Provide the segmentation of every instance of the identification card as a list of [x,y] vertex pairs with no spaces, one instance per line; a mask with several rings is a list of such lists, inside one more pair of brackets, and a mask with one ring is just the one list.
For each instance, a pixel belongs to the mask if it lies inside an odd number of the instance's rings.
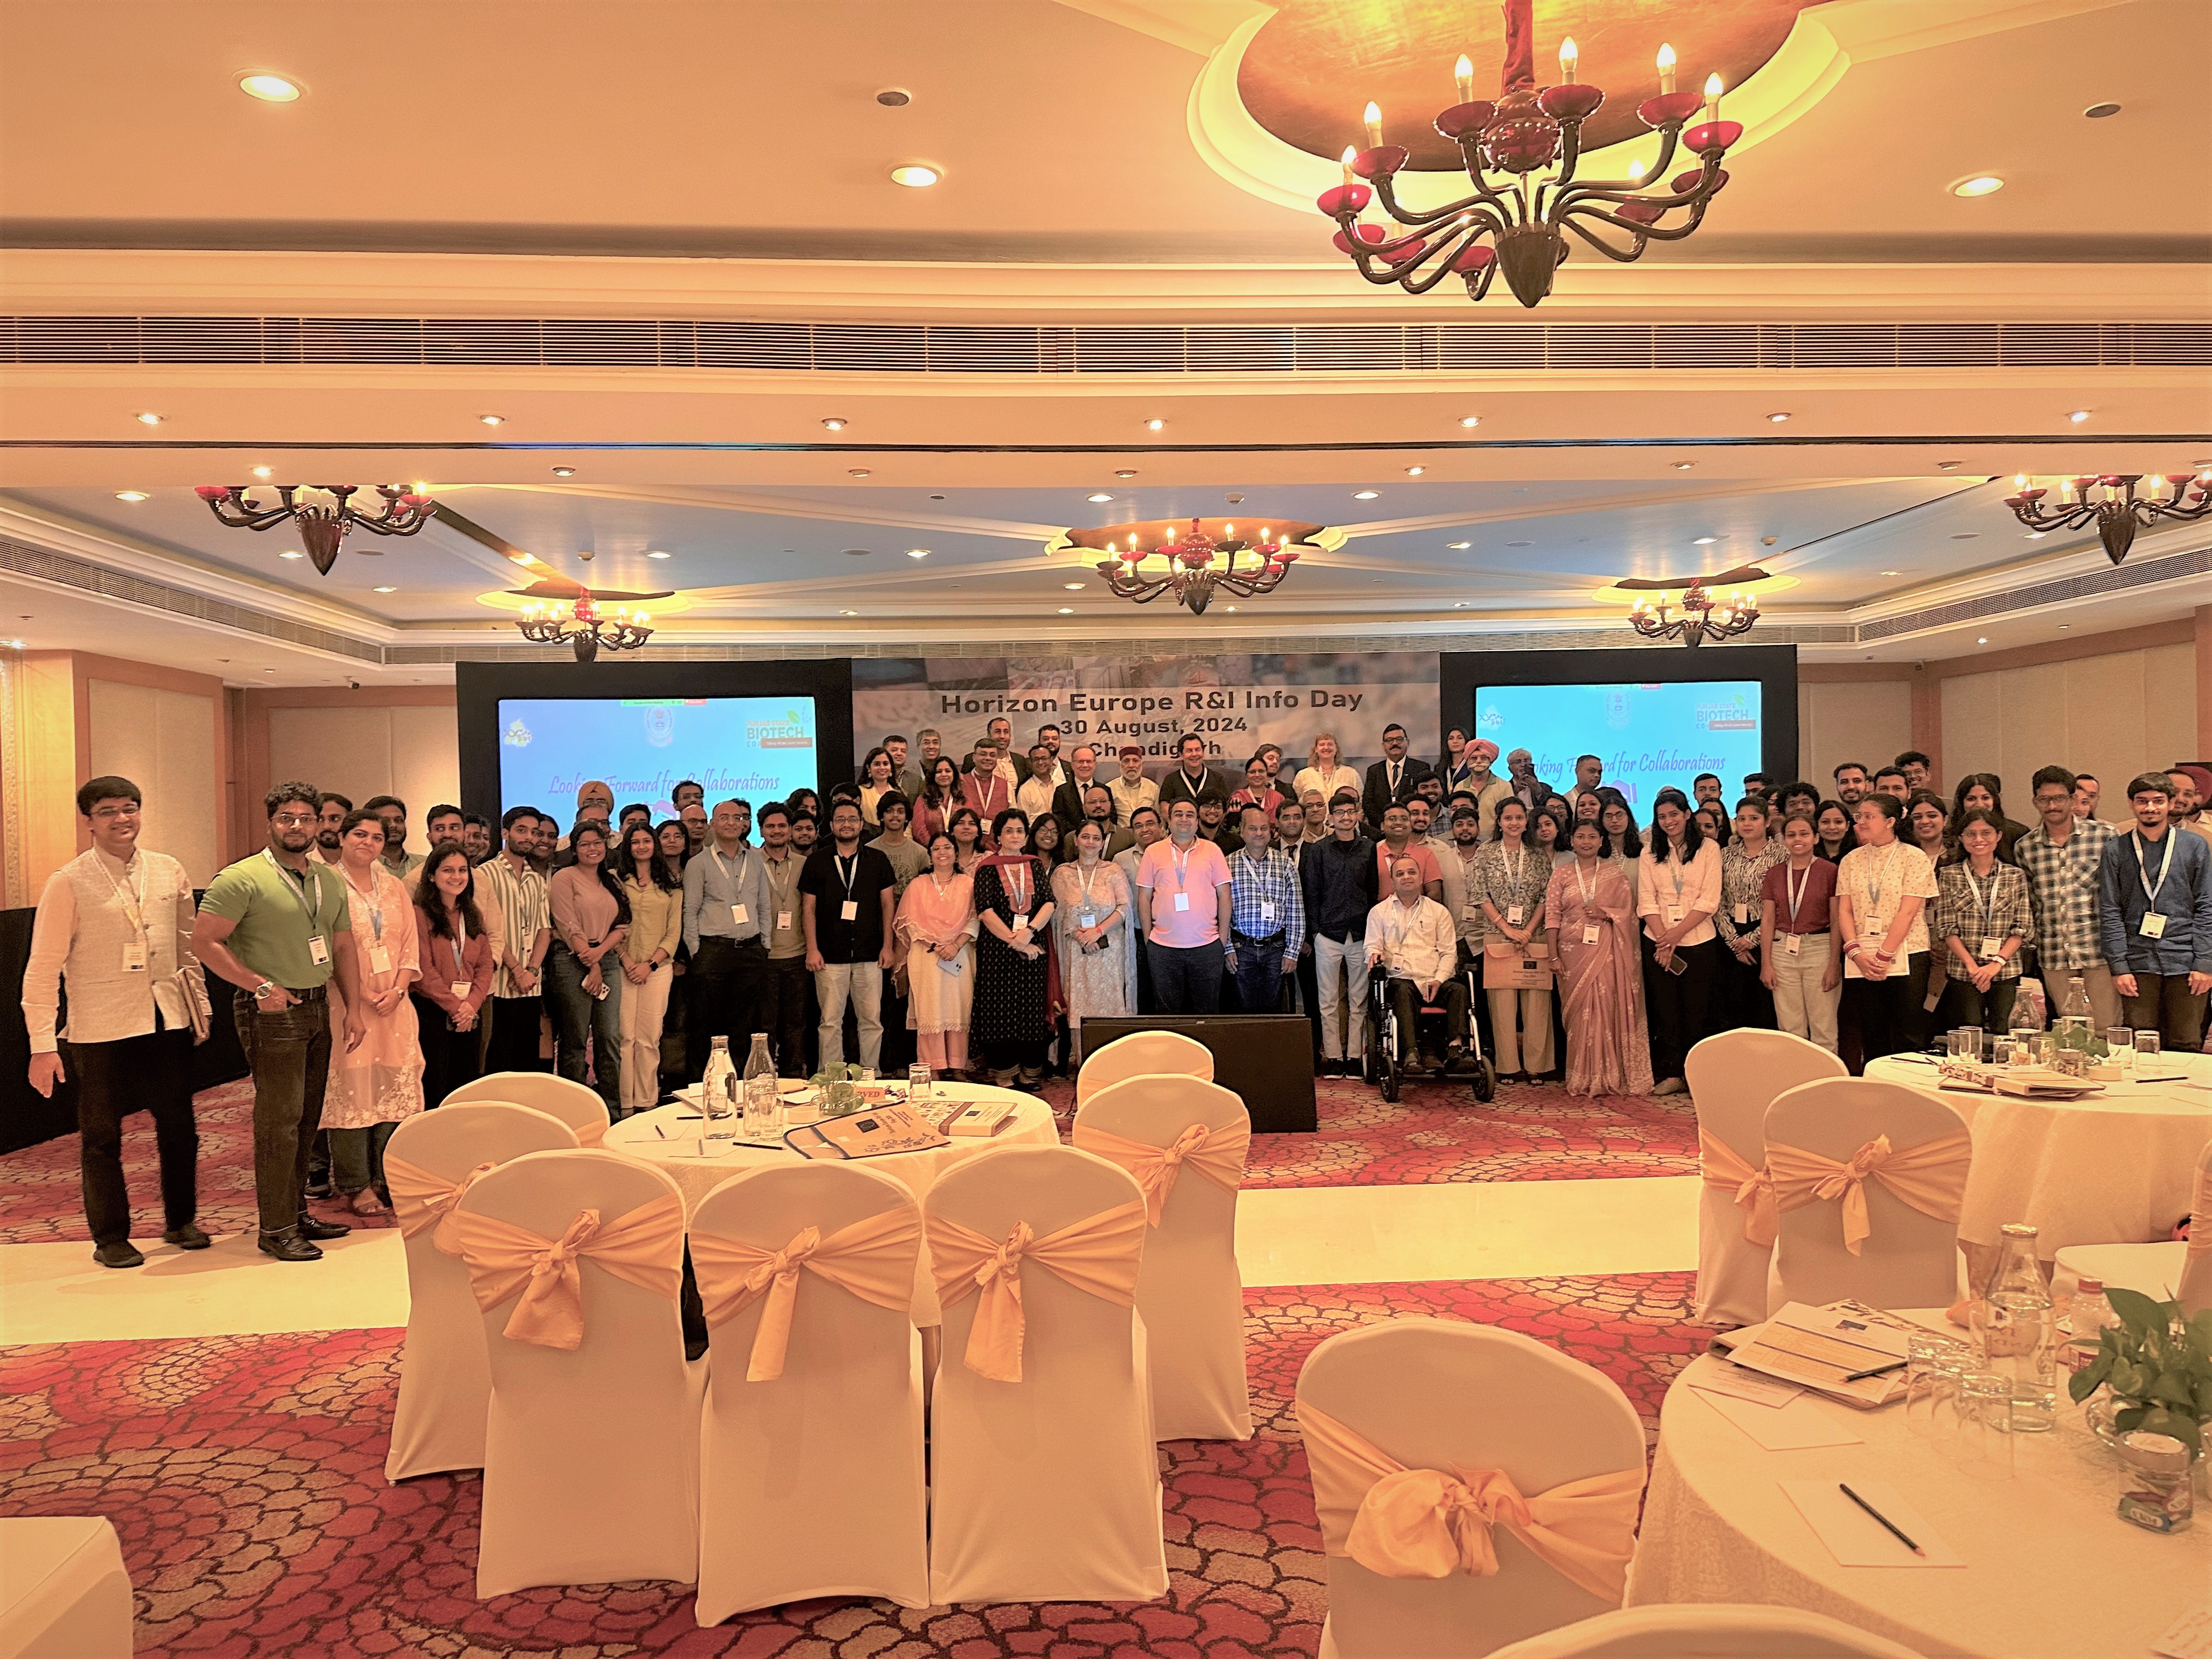
[[318,966],[327,965],[331,959],[329,946],[324,938],[319,933],[311,934],[308,943],[308,951],[312,963]]
[[1595,924],[1585,924],[1582,930],[1582,943],[1585,945],[1594,945],[1600,942],[1601,928]]
[[148,965],[147,949],[143,941],[135,939],[125,943],[122,948],[122,966],[125,971],[139,972],[146,971]]
[[1667,921],[1671,924],[1680,923],[1686,914],[1686,907],[1677,904],[1667,907],[1666,911]]
[[733,924],[738,927],[747,927],[750,925],[748,907],[742,904],[732,904],[731,910]]
[[2154,939],[2162,938],[2168,919],[2162,914],[2152,911],[2145,914],[2139,925],[2139,933],[2142,937]]
[[2002,941],[1997,937],[1984,937],[1980,942],[1980,957],[1984,962],[1999,960]]
[[379,975],[385,975],[391,972],[392,965],[389,950],[380,943],[371,945],[368,952],[368,963],[372,971]]
[[1519,927],[1523,925],[1525,918],[1525,907],[1518,904],[1508,906],[1506,915],[1507,924],[1511,927]]
[[1739,927],[1747,926],[1752,920],[1751,908],[1748,904],[1738,903],[1733,907],[1733,921]]
[[1796,933],[1782,934],[1784,954],[1794,959],[1800,955],[1802,944],[1802,936]]
[[849,922],[857,921],[859,911],[859,905],[857,900],[848,899],[842,902],[841,908],[841,920]]
[[1187,894],[1179,892],[1174,896],[1174,909],[1178,912],[1187,912],[1189,908],[1189,899]]
[[1030,925],[1030,918],[1028,912],[1017,912],[1013,917],[1012,925],[1015,929],[1025,928]]
[[451,981],[448,986],[455,1000],[465,1000],[471,993],[473,988],[470,981]]
[[793,929],[793,913],[787,910],[776,912],[775,928],[778,933],[787,933]]
[[1272,903],[1263,902],[1260,907],[1261,919],[1263,922],[1272,922],[1274,919],[1274,908]]
[[1091,908],[1085,908],[1078,910],[1079,926],[1084,929],[1090,929],[1097,924],[1097,913]]

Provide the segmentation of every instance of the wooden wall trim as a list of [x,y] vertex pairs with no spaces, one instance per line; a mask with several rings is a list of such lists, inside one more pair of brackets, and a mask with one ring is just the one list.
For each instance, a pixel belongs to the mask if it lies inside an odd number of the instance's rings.
[[1797,674],[1801,684],[1878,683],[1911,681],[1917,678],[1918,671],[1909,662],[1839,664],[1810,663],[1800,662]]
[[1982,653],[1929,661],[1925,672],[1940,680],[1963,676],[2087,659],[2177,644],[2192,643],[2197,638],[2197,623],[2191,618],[2180,618],[2168,622]]
[[454,688],[436,686],[400,686],[377,688],[246,688],[239,693],[243,714],[264,719],[270,711],[279,708],[314,708],[457,707]]

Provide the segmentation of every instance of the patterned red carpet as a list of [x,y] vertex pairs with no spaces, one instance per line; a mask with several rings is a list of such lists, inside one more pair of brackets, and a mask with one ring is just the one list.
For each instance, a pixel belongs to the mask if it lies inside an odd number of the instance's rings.
[[[1555,1085],[1507,1085],[1489,1105],[1477,1105],[1464,1085],[1410,1084],[1395,1105],[1357,1079],[1317,1079],[1319,1132],[1310,1135],[1261,1134],[1253,1139],[1245,1184],[1257,1188],[1646,1176],[1696,1172],[1695,1115],[1686,1097],[1573,1097]],[[0,1244],[89,1239],[80,1206],[77,1142],[72,1134],[0,1158]],[[198,1097],[200,1220],[210,1231],[230,1234],[255,1225],[251,1164],[251,1085],[241,1081],[205,1091]],[[160,1218],[151,1121],[141,1114],[125,1121],[125,1162],[142,1239],[159,1235]],[[1064,1119],[1073,1109],[1073,1085],[1055,1080],[1045,1096]],[[318,1203],[318,1212],[353,1220],[342,1208]]]
[[1178,1443],[1164,1447],[1171,1594],[1159,1604],[1002,1606],[908,1611],[865,1601],[821,1601],[750,1615],[708,1632],[694,1626],[689,1594],[659,1583],[544,1589],[478,1603],[472,1592],[477,1479],[430,1477],[392,1488],[380,1474],[397,1383],[398,1331],[80,1344],[0,1351],[0,1513],[109,1516],[118,1527],[137,1594],[140,1655],[289,1656],[606,1659],[631,1654],[801,1659],[999,1659],[1016,1655],[1060,1659],[1222,1659],[1316,1653],[1323,1606],[1322,1571],[1307,1476],[1289,1401],[1305,1354],[1326,1335],[1394,1314],[1428,1314],[1498,1324],[1550,1340],[1613,1376],[1651,1426],[1666,1384],[1702,1346],[1705,1332],[1688,1322],[1689,1273],[1455,1284],[1295,1287],[1246,1293],[1257,1436],[1249,1443]]

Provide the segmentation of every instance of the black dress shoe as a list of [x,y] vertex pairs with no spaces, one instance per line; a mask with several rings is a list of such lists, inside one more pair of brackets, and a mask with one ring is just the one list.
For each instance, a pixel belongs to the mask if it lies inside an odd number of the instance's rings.
[[348,1235],[351,1230],[348,1224],[319,1219],[302,1211],[295,1230],[302,1239],[320,1240],[332,1239]]
[[161,1235],[164,1243],[188,1251],[209,1249],[212,1241],[208,1234],[193,1223],[187,1223],[181,1226],[168,1229]]
[[324,1255],[318,1247],[300,1237],[296,1230],[288,1230],[274,1235],[264,1232],[258,1237],[258,1248],[263,1253],[283,1261],[304,1262],[321,1260]]
[[142,1266],[145,1258],[127,1239],[96,1246],[92,1256],[99,1264],[110,1268],[129,1268]]

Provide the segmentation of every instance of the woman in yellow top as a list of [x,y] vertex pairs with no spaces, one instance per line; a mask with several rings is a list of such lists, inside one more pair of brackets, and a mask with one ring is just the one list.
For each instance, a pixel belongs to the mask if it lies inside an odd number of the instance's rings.
[[672,959],[682,936],[683,884],[653,831],[641,823],[625,835],[615,866],[630,910],[630,926],[617,949],[626,984],[619,1009],[621,1102],[624,1116],[652,1109],[659,1103],[660,1036],[673,977]]

